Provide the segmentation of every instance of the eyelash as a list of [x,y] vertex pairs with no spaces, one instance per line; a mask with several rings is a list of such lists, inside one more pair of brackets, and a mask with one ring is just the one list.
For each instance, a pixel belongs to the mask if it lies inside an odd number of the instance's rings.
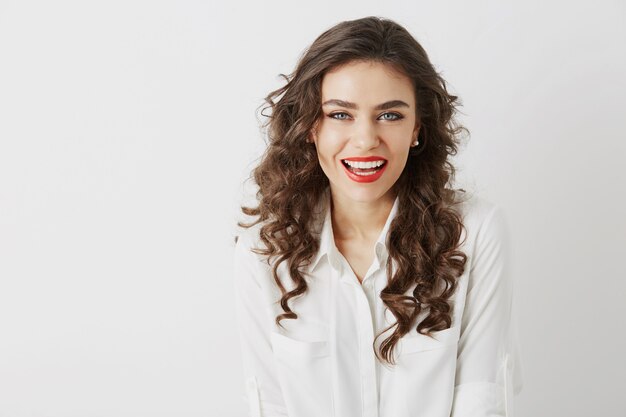
[[[385,119],[383,120],[390,121],[396,121],[400,120],[404,118],[401,114],[393,112],[387,112],[380,116],[382,116],[388,114],[396,116],[396,118],[394,119]],[[329,114],[328,113],[328,117],[335,120],[347,120],[333,117],[339,114],[347,115],[347,113],[343,112],[337,112]]]

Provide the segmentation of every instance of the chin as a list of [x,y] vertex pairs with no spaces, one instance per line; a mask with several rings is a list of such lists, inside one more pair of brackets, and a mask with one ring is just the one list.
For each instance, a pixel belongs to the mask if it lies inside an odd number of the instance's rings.
[[375,186],[370,185],[368,186],[363,186],[355,185],[360,188],[353,187],[349,187],[347,190],[345,189],[340,190],[340,192],[353,201],[363,203],[367,203],[376,201],[386,194],[391,188],[391,186],[383,186],[379,185]]

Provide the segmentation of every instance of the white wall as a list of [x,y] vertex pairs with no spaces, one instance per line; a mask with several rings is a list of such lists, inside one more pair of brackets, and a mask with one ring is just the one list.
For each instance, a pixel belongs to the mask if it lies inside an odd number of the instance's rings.
[[626,236],[624,100],[626,93],[626,10],[623,2],[458,1],[454,2],[405,1],[232,2],[228,1],[0,1],[0,416],[245,416],[237,335],[232,322],[231,251],[239,207],[250,191],[243,184],[263,147],[255,112],[266,93],[280,86],[279,73],[290,73],[301,52],[319,33],[340,21],[374,14],[392,18],[407,27],[424,46],[435,64],[464,103],[462,120],[473,134],[458,156],[459,181],[506,207],[515,237],[515,257],[525,388],[516,401],[519,416],[617,417],[626,415],[623,398],[626,343],[619,317],[624,317]]

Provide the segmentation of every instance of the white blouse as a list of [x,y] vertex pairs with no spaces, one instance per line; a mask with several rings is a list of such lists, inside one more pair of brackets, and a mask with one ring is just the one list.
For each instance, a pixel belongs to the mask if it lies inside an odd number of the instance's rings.
[[[398,210],[399,198],[394,204],[375,246],[374,259],[361,284],[334,242],[329,206],[330,194],[328,189],[318,211],[321,220],[320,249],[304,275],[308,285],[307,293],[288,302],[299,319],[282,319],[280,327],[275,324],[275,317],[283,311],[280,306],[280,291],[272,278],[270,266],[260,256],[250,251],[251,247],[263,247],[258,237],[259,225],[242,230],[234,249],[234,284],[237,322],[243,362],[246,401],[250,417],[513,417],[513,396],[522,390],[522,370],[513,305],[513,281],[510,272],[510,249],[508,228],[502,208],[481,197],[473,196],[459,206],[468,237],[460,249],[469,257],[453,298],[452,328],[432,333],[436,339],[416,333],[417,323],[427,315],[422,310],[410,333],[400,339],[393,351],[397,365],[382,364],[375,356],[372,345],[375,336],[396,320],[380,299],[379,293],[387,284],[385,265],[388,256],[385,241],[390,224]],[[278,268],[279,278],[287,290],[294,289],[285,261]],[[376,340],[376,348],[393,331],[389,330]]]

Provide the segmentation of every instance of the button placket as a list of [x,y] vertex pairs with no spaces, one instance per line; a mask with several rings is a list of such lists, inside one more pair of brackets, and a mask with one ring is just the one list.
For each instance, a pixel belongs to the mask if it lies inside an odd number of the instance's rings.
[[374,339],[375,323],[375,308],[376,303],[374,291],[374,280],[376,273],[380,268],[376,258],[361,283],[345,258],[337,252],[337,271],[340,276],[340,281],[351,287],[356,298],[357,309],[355,318],[358,330],[359,352],[359,360],[361,371],[361,381],[363,417],[378,417],[378,396],[376,360],[371,343]]
[[332,396],[331,397],[332,417],[336,417],[336,401],[335,397],[337,390],[337,384],[338,378],[337,373],[339,369],[337,362],[337,342],[336,338],[337,330],[337,306],[338,296],[337,294],[340,276],[335,269],[334,271],[331,271],[331,280],[329,285],[330,317],[330,337],[329,341],[331,368],[332,371],[330,380]]
[[373,340],[375,330],[372,303],[372,293],[371,288],[373,281],[374,275],[371,267],[361,283],[359,283],[357,277],[349,266],[345,258],[341,258],[341,264],[342,270],[346,272],[352,278],[343,282],[352,288],[356,301],[357,309],[355,318],[358,330],[359,352],[359,359],[361,374],[361,389],[363,413],[362,417],[378,417],[378,393],[376,375],[376,364],[370,341]]
[[246,388],[248,401],[249,411],[251,417],[261,417],[260,402],[258,386],[257,381],[255,376],[252,376],[247,379],[246,384]]
[[[357,322],[360,330],[359,335],[361,374],[362,383],[363,413],[363,417],[378,417],[378,397],[376,375],[376,364],[370,341],[374,339],[374,326],[370,297],[372,292],[366,289],[360,291],[356,291],[357,298],[358,312]],[[367,276],[366,286],[371,285],[373,277]]]

